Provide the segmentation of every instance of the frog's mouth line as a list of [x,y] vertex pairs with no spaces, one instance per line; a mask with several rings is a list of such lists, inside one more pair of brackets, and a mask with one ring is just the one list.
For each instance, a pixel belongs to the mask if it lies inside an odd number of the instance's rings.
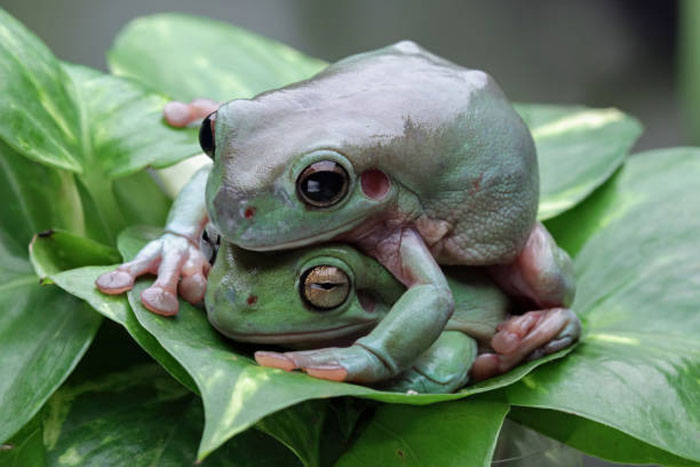
[[362,323],[354,323],[326,329],[311,331],[284,333],[237,333],[220,331],[230,338],[240,342],[244,342],[266,344],[284,344],[303,343],[319,341],[325,341],[340,338],[363,330],[376,323],[373,321]]
[[315,243],[332,240],[337,236],[343,233],[350,227],[357,223],[361,222],[366,216],[362,216],[345,223],[329,231],[320,233],[317,235],[280,243],[270,244],[260,244],[256,245],[246,244],[243,241],[233,242],[242,248],[253,251],[262,252],[266,252],[280,250],[296,249],[302,247]]

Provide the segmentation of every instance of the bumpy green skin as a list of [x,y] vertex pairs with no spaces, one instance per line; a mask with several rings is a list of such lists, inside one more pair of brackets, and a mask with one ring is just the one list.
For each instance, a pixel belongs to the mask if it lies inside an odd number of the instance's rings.
[[[259,251],[291,248],[329,240],[362,224],[373,215],[384,213],[420,228],[432,222],[444,222],[448,231],[439,239],[434,233],[428,243],[440,264],[494,264],[510,262],[522,248],[535,221],[539,189],[536,153],[531,134],[493,79],[484,72],[460,67],[432,54],[408,41],[390,47],[357,55],[334,64],[307,81],[248,99],[237,99],[220,106],[216,116],[216,154],[214,168],[207,187],[207,207],[211,219],[223,236],[242,248]],[[351,195],[343,202],[328,209],[310,209],[297,196],[295,183],[301,171],[313,161],[335,159],[349,171]],[[357,177],[368,169],[380,169],[392,179],[392,191],[379,201],[364,195]],[[245,212],[250,206],[256,209],[255,217],[246,219]]]
[[[535,222],[538,200],[538,172],[534,143],[528,130],[494,81],[484,72],[462,68],[432,54],[409,42],[350,57],[332,65],[311,79],[246,100],[235,100],[220,106],[215,118],[215,164],[207,184],[206,203],[210,219],[226,240],[250,251],[269,251],[296,248],[333,240],[352,243],[380,261],[408,289],[371,333],[344,349],[325,349],[293,359],[279,354],[264,363],[281,368],[303,368],[315,377],[371,383],[395,377],[435,342],[451,315],[454,303],[440,264],[481,265],[503,264],[514,261],[524,246]],[[297,194],[296,179],[311,163],[323,160],[337,162],[349,173],[349,195],[331,208],[310,208]],[[363,175],[378,169],[390,179],[390,189],[380,197],[365,190]]]
[[[347,245],[335,244],[273,254],[255,253],[240,249],[229,243],[223,243],[209,277],[209,285],[205,299],[207,314],[210,321],[220,332],[238,341],[275,344],[297,348],[316,348],[351,341],[375,328],[406,289],[378,262]],[[467,383],[469,370],[477,354],[477,344],[486,344],[495,333],[497,325],[506,319],[510,305],[508,297],[480,271],[468,268],[448,268],[448,279],[455,301],[455,311],[442,334],[433,345],[416,360],[412,366],[397,377],[379,385],[385,389],[404,392],[411,390],[421,393],[446,393],[458,389]],[[308,305],[302,296],[300,280],[304,273],[315,266],[336,266],[346,273],[352,282],[348,298],[336,309],[321,312]],[[357,294],[365,294],[364,307]]]

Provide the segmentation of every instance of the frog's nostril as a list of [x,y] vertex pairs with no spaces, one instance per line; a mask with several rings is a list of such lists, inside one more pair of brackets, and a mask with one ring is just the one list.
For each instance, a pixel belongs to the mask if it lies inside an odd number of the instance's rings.
[[254,207],[249,207],[245,209],[244,213],[244,217],[247,219],[251,219],[255,216],[256,210]]

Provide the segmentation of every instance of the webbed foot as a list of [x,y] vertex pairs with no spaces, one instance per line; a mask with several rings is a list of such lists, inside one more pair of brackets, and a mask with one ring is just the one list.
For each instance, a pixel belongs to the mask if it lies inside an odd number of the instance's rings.
[[131,289],[137,277],[148,273],[157,274],[157,280],[140,294],[144,306],[151,311],[160,315],[169,316],[176,314],[179,308],[177,297],[178,291],[181,297],[194,305],[203,299],[206,288],[206,279],[210,266],[202,252],[185,237],[167,232],[159,238],[148,243],[132,261],[125,263],[114,270],[103,274],[97,278],[95,284],[101,292],[112,295],[120,294]]
[[491,340],[491,346],[495,353],[485,353],[478,356],[475,361],[471,372],[473,379],[482,380],[506,372],[524,360],[532,360],[552,353],[567,347],[579,339],[581,332],[581,322],[574,312],[567,308],[552,308],[545,310],[532,311],[521,315],[512,317],[499,325],[496,333]]

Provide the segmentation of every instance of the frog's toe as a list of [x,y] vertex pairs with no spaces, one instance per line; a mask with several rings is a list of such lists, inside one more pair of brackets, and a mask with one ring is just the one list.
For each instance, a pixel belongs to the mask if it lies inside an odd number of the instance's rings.
[[172,316],[178,313],[179,305],[177,297],[172,293],[163,288],[156,286],[152,286],[142,291],[141,296],[142,304],[149,310],[157,314],[165,316]]
[[510,354],[516,351],[521,344],[523,340],[533,328],[539,322],[543,315],[543,311],[532,311],[519,316],[514,316],[500,324],[497,328],[497,332],[493,337],[491,341],[491,347],[500,354]]
[[346,369],[341,366],[330,366],[328,367],[306,368],[305,371],[308,375],[316,378],[334,381],[344,381],[347,379],[348,373]]
[[[572,344],[579,338],[581,331],[580,321],[574,312],[566,308],[552,308],[552,309],[533,311],[520,316],[515,316],[500,325],[498,333],[492,338],[491,346],[497,353],[496,358],[483,356],[483,375],[493,376],[492,372],[494,363],[498,362],[498,370],[495,374],[502,373],[512,368],[525,359],[532,360],[564,348]],[[477,369],[478,374],[482,369]]]
[[185,127],[204,118],[208,115],[216,111],[219,105],[217,102],[210,99],[199,98],[193,100],[188,104],[177,101],[168,102],[163,109],[163,115],[168,124],[175,127]]
[[200,273],[189,276],[183,277],[180,282],[178,287],[178,291],[181,297],[191,304],[199,304],[203,299],[206,291],[207,281],[201,273]]
[[257,351],[254,355],[256,362],[261,366],[280,369],[286,371],[290,371],[297,368],[293,360],[289,358],[283,353],[263,351]]
[[560,309],[564,311],[562,318],[568,320],[563,329],[552,339],[544,345],[534,350],[527,358],[528,361],[535,360],[544,356],[558,351],[568,347],[577,341],[580,337],[582,329],[580,320],[572,310],[568,309]]
[[134,276],[125,271],[117,269],[103,274],[98,277],[95,283],[97,287],[101,292],[112,295],[120,294],[131,289],[134,283]]
[[502,372],[500,368],[501,364],[501,359],[499,355],[491,353],[485,353],[477,356],[470,371],[470,375],[472,379],[478,382],[492,377],[497,375]]
[[192,119],[189,105],[178,101],[171,101],[166,104],[163,109],[163,115],[168,124],[175,127],[185,127],[190,123]]
[[316,378],[337,381],[373,382],[387,379],[391,376],[381,361],[372,353],[360,346],[354,345],[349,347],[339,348],[334,347],[312,350],[281,353],[269,352],[256,352],[255,357],[257,362],[262,365],[282,369],[288,371],[295,369],[299,369]]

